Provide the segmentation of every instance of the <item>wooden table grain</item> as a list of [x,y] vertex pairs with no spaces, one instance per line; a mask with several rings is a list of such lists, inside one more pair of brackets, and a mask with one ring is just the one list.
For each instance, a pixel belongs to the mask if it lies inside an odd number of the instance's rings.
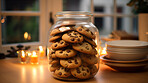
[[[72,82],[62,81],[55,79],[49,74],[48,67],[48,63],[45,59],[45,61],[40,61],[42,62],[38,65],[24,64],[26,65],[20,64],[18,63],[16,58],[8,58],[0,60],[0,83],[80,83],[78,82]],[[100,69],[96,76],[92,79],[84,81],[81,81],[81,83],[114,83],[148,83],[148,68],[145,68],[145,70],[140,72],[131,73],[119,72],[115,71],[109,67],[105,65],[101,64],[100,65]]]

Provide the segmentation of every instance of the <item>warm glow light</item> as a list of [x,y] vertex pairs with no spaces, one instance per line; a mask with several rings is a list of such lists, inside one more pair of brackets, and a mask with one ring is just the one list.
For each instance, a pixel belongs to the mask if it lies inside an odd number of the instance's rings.
[[28,56],[31,56],[31,54],[32,53],[28,52]]
[[28,35],[28,40],[31,40],[31,34]]
[[24,51],[20,51],[22,52],[22,56],[20,57],[25,57],[25,52]]
[[31,64],[38,64],[38,57],[35,51],[33,51],[33,54],[31,56],[31,61],[30,59]]
[[42,46],[39,46],[39,51],[40,57],[44,57],[45,53]]
[[28,37],[28,33],[26,31],[24,34],[24,38],[26,41]]
[[106,47],[104,47],[101,51],[101,55],[106,55],[107,54],[106,49]]
[[5,15],[2,20],[1,18],[1,23],[4,23],[5,21],[5,17],[6,19]]
[[28,32],[25,32],[24,35],[24,39],[27,40],[31,40],[31,34],[28,34]]
[[34,50],[33,53],[32,57],[37,57],[36,52]]
[[47,48],[47,55],[49,55],[49,48]]
[[39,50],[42,51],[43,51],[43,47],[41,46],[39,46]]

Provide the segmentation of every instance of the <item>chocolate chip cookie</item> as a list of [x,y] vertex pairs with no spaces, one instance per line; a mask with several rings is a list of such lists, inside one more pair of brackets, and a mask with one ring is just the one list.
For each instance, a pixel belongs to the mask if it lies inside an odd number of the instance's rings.
[[79,26],[76,28],[76,32],[77,31],[82,34],[89,38],[94,39],[95,39],[95,35],[91,32],[93,31],[91,31],[87,28],[83,26]]
[[82,66],[72,69],[71,70],[71,74],[75,77],[81,79],[86,79],[90,77],[90,69],[87,67]]
[[96,47],[97,46],[95,42],[91,39],[89,39],[85,37],[84,36],[84,40],[91,44],[92,46]]
[[56,53],[56,57],[61,58],[69,58],[74,56],[78,53],[74,50],[72,49],[65,49],[61,50],[57,50]]
[[49,49],[49,59],[52,58],[57,58],[55,54],[56,51],[51,49],[50,51]]
[[73,49],[77,50],[78,51],[83,53],[90,54],[92,53],[92,47],[89,43],[85,42],[81,42],[83,43],[74,44],[72,45]]
[[70,70],[66,68],[62,67],[59,67],[59,68],[55,70],[55,75],[57,75],[59,77],[67,77],[71,76]]
[[61,26],[63,27],[56,28],[51,31],[50,35],[53,36],[58,34],[61,33],[72,30],[74,29],[71,27]]
[[50,65],[49,70],[52,72],[56,72],[54,71],[60,67],[60,65],[58,64],[51,64],[51,67]]
[[90,67],[89,65],[90,73],[92,76],[96,75],[96,74],[98,71],[98,69],[96,65],[91,65]]
[[54,42],[62,37],[62,35],[54,35],[56,36],[52,36],[49,40],[49,42],[53,42],[54,44]]
[[52,58],[50,59],[49,60],[49,64],[59,64],[60,62],[61,61],[57,58]]
[[70,44],[66,42],[67,41],[61,40],[60,41],[53,43],[51,46],[52,49],[58,49],[66,47]]
[[81,61],[80,57],[76,56],[78,57],[74,57],[66,59],[61,59],[60,62],[61,65],[66,68],[75,68],[80,66],[81,65]]
[[98,62],[98,58],[94,55],[90,55],[82,53],[81,54],[80,56],[82,60],[88,64],[96,64]]
[[73,43],[79,43],[83,41],[83,36],[79,34],[79,33],[75,31],[70,31],[72,32],[65,33],[62,37],[62,39],[68,42]]

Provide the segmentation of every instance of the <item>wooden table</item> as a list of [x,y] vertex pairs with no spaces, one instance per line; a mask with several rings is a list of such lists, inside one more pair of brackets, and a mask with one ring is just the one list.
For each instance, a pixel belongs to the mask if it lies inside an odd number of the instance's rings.
[[[65,81],[55,80],[57,79],[51,78],[53,77],[49,74],[48,67],[48,62],[46,60],[41,62],[41,64],[37,65],[25,64],[27,65],[20,64],[18,63],[16,58],[5,58],[7,59],[0,60],[0,83],[65,83]],[[133,73],[127,73],[114,71],[109,67],[105,65],[101,64],[100,67],[100,69],[96,76],[92,79],[85,81],[81,82],[90,83],[148,83],[148,68],[145,68],[145,70],[141,72]],[[77,83],[79,83],[80,82],[75,82]],[[70,82],[73,83],[75,83],[74,82]]]

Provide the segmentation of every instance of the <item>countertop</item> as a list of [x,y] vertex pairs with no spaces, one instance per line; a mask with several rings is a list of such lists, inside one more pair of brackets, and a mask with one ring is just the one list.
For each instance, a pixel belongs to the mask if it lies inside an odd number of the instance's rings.
[[[47,60],[42,60],[39,65],[23,64],[19,64],[17,60],[17,58],[7,58],[5,59],[1,59],[0,62],[0,83],[74,83],[74,82],[63,81],[55,79],[49,74],[48,68],[48,64]],[[146,69],[140,72],[130,73],[128,73],[115,71],[111,68],[103,64],[100,64],[100,68],[99,71],[96,76],[92,79],[84,81],[80,81],[83,83],[83,82],[88,83],[148,83],[148,67],[144,68]],[[76,83],[80,83],[78,82],[77,82]]]

